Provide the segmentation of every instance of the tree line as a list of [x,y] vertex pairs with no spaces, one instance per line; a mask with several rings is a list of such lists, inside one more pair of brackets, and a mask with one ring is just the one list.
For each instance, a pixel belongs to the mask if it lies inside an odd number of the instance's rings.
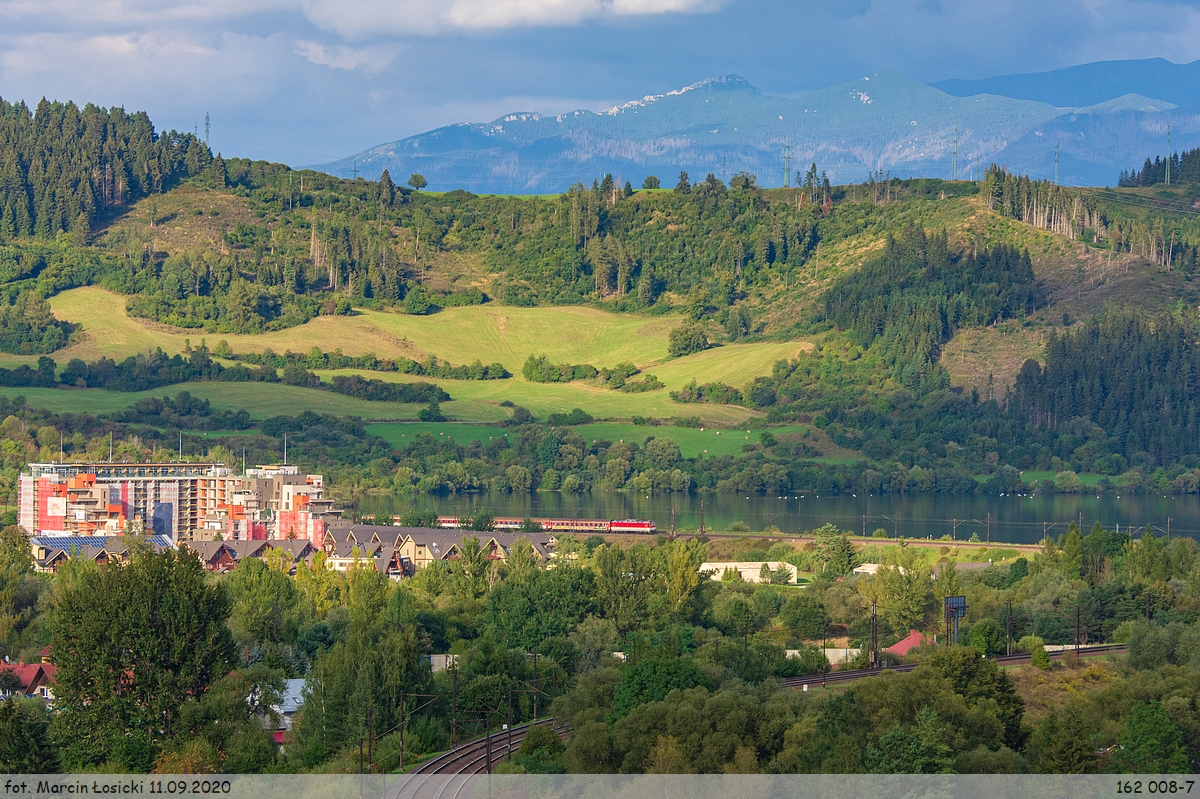
[[[1072,528],[1031,555],[993,546],[986,569],[959,570],[964,553],[886,542],[857,546],[833,524],[816,529],[809,544],[767,539],[647,541],[624,547],[594,537],[559,536],[560,563],[550,569],[520,537],[501,561],[488,557],[486,513],[478,515],[479,534],[465,535],[458,558],[436,562],[401,582],[390,581],[367,563],[335,571],[322,553],[296,564],[279,549],[214,578],[188,550],[158,552],[131,535],[127,559],[102,565],[75,557],[55,575],[35,575],[24,533],[13,525],[0,530],[0,646],[8,657],[30,656],[48,644],[58,672],[53,711],[39,700],[0,700],[0,766],[9,772],[330,773],[357,771],[361,743],[374,773],[392,771],[501,726],[548,715],[573,723],[567,743],[539,734],[500,770],[546,773],[1187,773],[1200,757],[1197,670],[1200,666],[1200,627],[1193,614],[1200,565],[1194,540]],[[863,651],[847,668],[864,665],[873,625],[882,649],[916,629],[937,638],[904,656],[916,669],[807,693],[785,687],[782,678],[831,670],[822,642],[834,638]],[[702,562],[721,559],[791,562],[807,585],[756,584],[699,571]],[[1129,654],[1108,660],[1049,659],[1046,646],[1075,641],[1076,609],[1084,642],[1126,642]],[[303,701],[281,750],[272,743],[283,679],[304,679]],[[947,595],[968,599],[957,645],[943,640],[941,611]],[[993,658],[1011,646],[1032,656],[1030,665],[1001,669]],[[429,654],[453,654],[453,667],[433,674]],[[880,564],[873,576],[852,573],[865,560]]]
[[73,359],[59,372],[55,361],[47,356],[39,357],[36,368],[26,365],[10,369],[0,368],[0,385],[12,387],[52,388],[56,387],[95,388],[123,392],[138,392],[198,381],[283,383],[326,390],[371,401],[418,403],[450,401],[450,394],[428,382],[396,383],[353,375],[340,375],[327,382],[306,369],[302,362],[290,362],[279,375],[274,366],[246,366],[240,363],[228,367],[215,360],[204,344],[197,348],[170,357],[158,347],[152,352],[129,357],[119,362],[106,357],[94,362]]
[[94,224],[106,213],[210,170],[213,158],[207,146],[190,134],[173,132],[158,134],[145,112],[128,113],[118,107],[107,109],[88,104],[81,109],[73,103],[51,103],[43,98],[32,111],[23,102],[11,103],[0,100],[0,244],[26,235],[49,239],[68,231],[84,244]]
[[1119,187],[1132,188],[1150,186],[1165,183],[1168,177],[1168,165],[1170,180],[1174,183],[1200,183],[1200,147],[1183,153],[1173,153],[1168,157],[1156,156],[1153,161],[1147,158],[1141,170],[1122,171],[1117,184]]

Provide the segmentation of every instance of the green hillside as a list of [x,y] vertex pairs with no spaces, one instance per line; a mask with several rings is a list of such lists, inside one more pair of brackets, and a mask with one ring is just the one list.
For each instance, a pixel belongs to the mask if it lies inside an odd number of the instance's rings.
[[[4,209],[41,197],[37,216],[1,224],[0,394],[55,411],[89,414],[79,448],[107,424],[143,424],[142,442],[180,426],[217,434],[220,424],[261,425],[260,448],[282,430],[321,432],[335,417],[373,420],[384,440],[345,420],[374,463],[325,454],[316,462],[339,480],[432,491],[514,489],[506,471],[517,462],[530,474],[518,486],[656,490],[1011,491],[1026,483],[1020,474],[1093,474],[1116,485],[1187,491],[1200,483],[1199,411],[1190,378],[1200,344],[1195,277],[1200,236],[1197,186],[1162,187],[1140,173],[1135,187],[1099,190],[1065,188],[990,168],[980,181],[898,180],[876,173],[863,183],[837,186],[814,164],[798,189],[762,190],[753,175],[672,177],[662,189],[635,190],[608,177],[558,196],[522,197],[420,192],[397,186],[391,178],[349,181],[275,164],[219,159],[190,139],[156,150],[171,176],[114,199],[73,229],[67,220],[88,196],[48,194],[25,164],[71,145],[71,106],[45,108],[58,134],[8,139],[17,171],[3,186]],[[477,435],[461,427],[436,428],[439,454],[423,452],[392,424],[481,424]],[[637,448],[651,435],[677,446],[642,456]],[[66,181],[91,162],[52,160]],[[716,430],[756,430],[714,448]],[[496,441],[500,423],[531,434]],[[0,123],[24,131],[20,112]],[[209,403],[196,413],[181,392]],[[591,418],[595,435],[571,425]],[[540,434],[558,443],[529,444]]]

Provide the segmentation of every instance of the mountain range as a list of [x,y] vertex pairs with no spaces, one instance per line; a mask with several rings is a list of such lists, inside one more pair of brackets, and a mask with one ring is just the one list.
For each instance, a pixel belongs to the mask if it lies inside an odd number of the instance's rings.
[[991,163],[1004,163],[1010,170],[1078,185],[1114,185],[1121,170],[1139,167],[1147,155],[1166,153],[1168,125],[1175,151],[1200,145],[1200,61],[1182,66],[1157,59],[1097,63],[1051,72],[924,84],[892,69],[791,99],[764,94],[736,74],[713,78],[661,95],[650,95],[601,112],[582,110],[552,116],[518,111],[486,123],[460,123],[377,146],[335,162],[314,167],[341,176],[377,177],[385,168],[398,181],[420,172],[434,189],[462,188],[479,193],[548,193],[610,173],[639,186],[646,175],[658,175],[664,187],[674,185],[681,170],[700,180],[709,172],[725,179],[742,170],[756,175],[763,186],[793,185],[812,162],[835,183],[866,181],[871,173],[952,178],[956,151],[958,178],[977,176]]

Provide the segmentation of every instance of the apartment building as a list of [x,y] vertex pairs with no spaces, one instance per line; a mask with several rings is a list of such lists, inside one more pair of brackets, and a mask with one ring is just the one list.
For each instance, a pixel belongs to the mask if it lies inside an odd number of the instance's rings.
[[272,537],[310,540],[320,547],[327,523],[341,517],[333,502],[323,498],[323,476],[301,473],[296,466],[260,466],[240,475],[221,465],[212,463],[50,463],[30,464],[28,472],[19,476],[18,499],[18,523],[32,536],[68,536],[119,535],[128,528],[177,540],[262,540]]

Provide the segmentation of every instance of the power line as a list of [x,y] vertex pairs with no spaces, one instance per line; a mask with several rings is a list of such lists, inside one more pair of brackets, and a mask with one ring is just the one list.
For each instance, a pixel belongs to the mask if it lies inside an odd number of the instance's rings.
[[785,140],[784,157],[784,188],[790,188],[790,167],[791,159],[790,136]]
[[1170,173],[1171,166],[1171,127],[1169,123],[1167,126],[1167,145],[1165,181],[1165,185],[1170,186],[1171,172]]
[[953,143],[952,173],[951,180],[954,181],[958,181],[958,127],[956,124],[954,128]]

